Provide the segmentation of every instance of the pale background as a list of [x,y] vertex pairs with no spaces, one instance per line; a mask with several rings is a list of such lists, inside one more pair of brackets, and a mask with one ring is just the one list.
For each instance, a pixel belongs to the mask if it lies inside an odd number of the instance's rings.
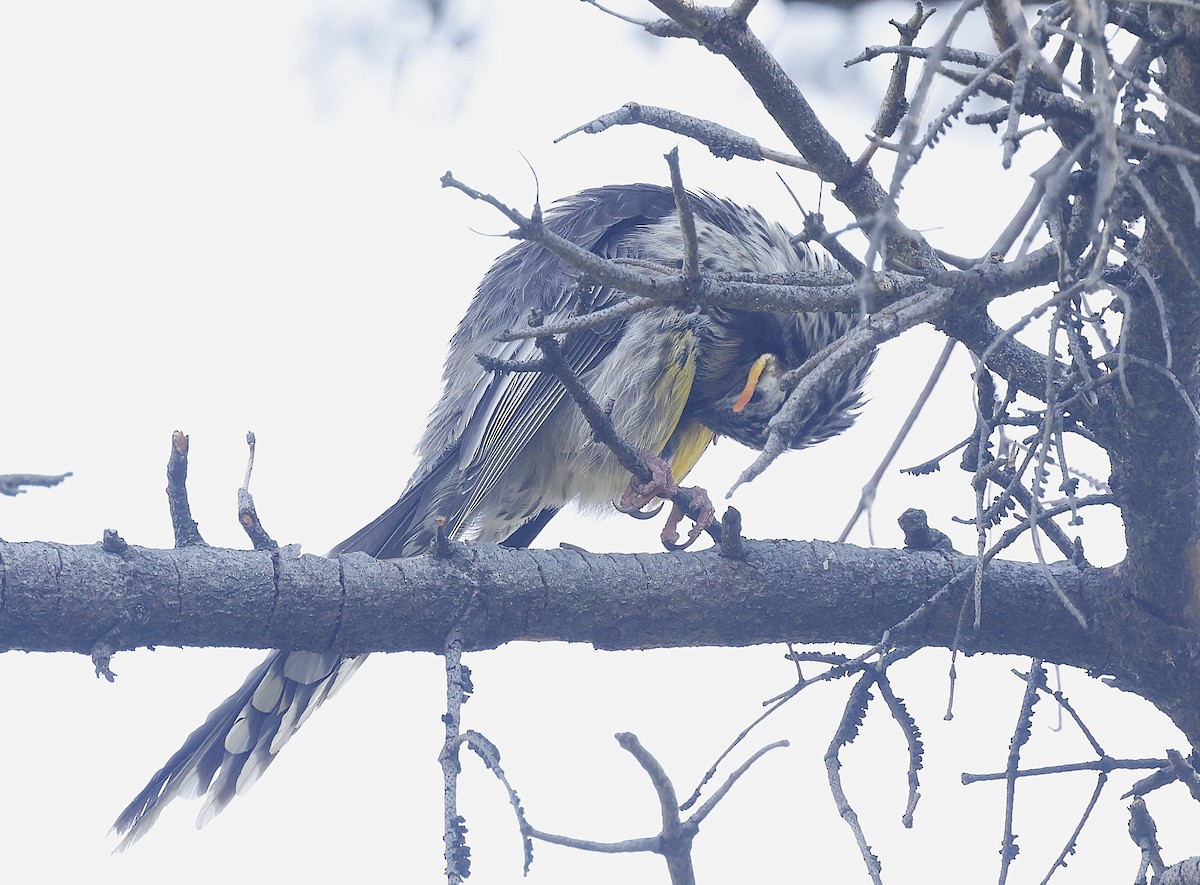
[[[209,543],[247,547],[234,516],[248,429],[260,440],[253,492],[273,537],[321,553],[393,501],[414,465],[410,452],[437,393],[445,342],[509,226],[492,210],[438,186],[444,170],[527,211],[534,197],[533,166],[545,201],[594,185],[667,179],[661,153],[680,143],[686,182],[753,205],[795,230],[801,218],[767,165],[719,161],[671,134],[628,129],[551,144],[556,135],[632,99],[717,119],[781,149],[787,145],[727,64],[687,42],[658,43],[578,2],[458,3],[450,29],[433,38],[409,6],[364,3],[0,4],[0,243],[0,369],[5,395],[0,472],[75,472],[61,487],[0,500],[0,538],[91,544],[110,526],[135,545],[171,545],[163,486],[171,430],[190,433],[192,508]],[[0,863],[9,882],[438,881],[442,870],[438,765],[443,678],[439,660],[429,655],[379,656],[291,742],[264,781],[199,834],[190,825],[199,804],[177,802],[136,849],[114,858],[105,831],[119,810],[262,653],[163,649],[117,656],[115,686],[96,680],[85,657],[12,653],[0,657]],[[614,654],[542,642],[469,656],[477,689],[463,723],[492,738],[535,826],[579,837],[616,840],[658,832],[657,804],[644,776],[611,736],[633,730],[687,793],[723,747],[794,675],[780,647]],[[996,874],[1003,815],[1003,783],[961,787],[960,772],[1002,770],[1023,684],[1007,672],[1021,660],[962,660],[955,721],[943,722],[949,653],[930,650],[895,669],[896,684],[924,731],[927,754],[915,830],[901,829],[906,761],[900,730],[874,707],[860,741],[843,753],[845,781],[889,882],[991,880]],[[785,736],[794,744],[762,759],[703,826],[695,855],[701,881],[867,881],[849,830],[834,812],[821,763],[849,685],[841,682],[810,690],[748,741],[728,770],[758,746]],[[860,424],[836,442],[788,457],[736,496],[750,537],[835,538],[943,343],[927,328],[883,349]],[[857,152],[890,65],[841,70],[861,45],[893,40],[885,19],[911,14],[902,3],[868,8],[848,20],[815,8],[791,13],[765,2],[752,21],[802,82],[828,125]],[[1024,193],[1036,155],[1002,177],[992,142],[960,125],[905,190],[906,221],[952,252],[981,254]],[[1011,882],[1040,882],[1091,791],[1093,774],[1020,785],[1016,805],[1020,853]],[[1112,755],[1156,755],[1184,740],[1151,706],[1065,671],[1065,687]],[[479,883],[520,880],[519,840],[502,791],[466,753],[462,800]],[[974,535],[949,521],[975,507],[955,457],[941,474],[919,480],[890,473],[876,506],[875,543],[900,545],[896,514],[919,505],[967,551]],[[1076,857],[1055,882],[1131,881],[1138,861],[1117,796],[1133,778],[1117,775]],[[959,353],[897,465],[922,462],[971,428],[970,362]],[[666,881],[657,857],[591,856],[539,844],[530,882]],[[600,522],[564,515],[539,540],[570,540],[594,550],[655,550],[657,527],[616,517]],[[1036,765],[1086,758],[1081,740],[1042,702],[1027,760]],[[1196,812],[1153,800],[1168,861],[1195,853]],[[751,456],[726,441],[692,475],[719,497]],[[1095,563],[1121,558],[1117,520],[1094,516],[1085,537]],[[812,177],[784,173],[810,210],[821,196]],[[826,195],[832,227],[845,222]]]

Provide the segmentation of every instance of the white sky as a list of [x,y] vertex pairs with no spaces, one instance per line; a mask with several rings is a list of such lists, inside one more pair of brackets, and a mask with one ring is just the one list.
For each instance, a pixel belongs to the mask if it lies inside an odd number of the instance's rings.
[[[402,11],[364,3],[0,4],[0,109],[4,132],[0,182],[0,357],[7,425],[0,441],[0,472],[75,472],[61,487],[0,500],[0,538],[92,543],[110,526],[134,544],[170,546],[162,475],[172,429],[190,433],[192,508],[209,543],[247,547],[233,514],[248,429],[260,440],[253,492],[270,533],[321,553],[394,500],[413,466],[411,451],[437,391],[444,345],[486,265],[509,244],[499,215],[437,185],[444,170],[527,211],[534,195],[527,156],[547,200],[603,183],[666,179],[662,156],[679,138],[627,129],[551,145],[554,136],[631,99],[712,117],[781,148],[787,145],[725,63],[686,43],[652,46],[633,29],[577,2],[465,3],[460,18],[479,31],[467,52],[414,44]],[[290,744],[263,782],[199,834],[190,827],[198,805],[177,802],[136,850],[110,858],[106,827],[151,774],[260,657],[260,652],[165,649],[118,656],[116,685],[96,680],[81,656],[9,654],[1,657],[0,854],[9,881],[118,883],[271,880],[437,881],[441,870],[439,749],[442,673],[433,656],[380,656]],[[610,736],[634,730],[686,793],[723,747],[792,676],[779,648],[611,654],[542,642],[471,656],[477,690],[465,722],[493,739],[536,827],[582,837],[618,840],[657,832],[656,803],[642,774]],[[962,662],[955,721],[942,722],[948,654],[928,651],[898,669],[897,687],[919,719],[928,750],[916,830],[903,831],[904,765],[900,732],[876,710],[844,760],[847,787],[891,883],[960,880],[955,864],[994,877],[1003,815],[1002,785],[958,786],[959,772],[1002,769],[1022,684],[1006,672],[1022,662],[978,658]],[[706,822],[696,846],[702,881],[866,881],[849,831],[832,810],[821,761],[848,686],[814,689],[748,742],[746,751],[784,736],[794,743],[765,757]],[[835,538],[942,344],[938,335],[921,329],[881,355],[864,418],[839,441],[787,458],[736,498],[751,537]],[[890,42],[886,18],[909,16],[903,4],[875,9],[848,22],[810,9],[786,20],[767,3],[756,25],[815,91],[810,96],[833,130],[859,151],[888,65],[844,72],[837,63],[866,43]],[[905,193],[907,220],[949,251],[979,255],[1004,225],[1004,207],[1024,198],[1028,165],[991,180],[998,153],[960,124],[941,148],[945,164],[916,173]],[[1091,791],[1091,775],[1020,786],[1017,808],[1021,853],[1013,881],[1040,881]],[[1065,685],[1112,755],[1154,755],[1184,741],[1152,707],[1069,673]],[[462,801],[480,883],[520,879],[519,841],[501,790],[467,758]],[[974,512],[969,489],[953,458],[941,474],[919,480],[892,474],[877,500],[876,543],[899,545],[896,514],[920,505],[968,551],[974,538],[949,518]],[[800,219],[767,166],[718,161],[682,143],[685,181],[756,206],[795,229]],[[955,441],[970,427],[969,362],[960,354],[897,464],[918,463]],[[537,845],[531,882],[665,881],[657,858],[594,856]],[[1138,862],[1114,796],[1061,881],[1130,880]],[[567,538],[595,550],[655,550],[657,527],[615,518],[600,523],[566,515],[543,535],[547,546]],[[1056,734],[1045,702],[1028,758],[1042,764],[1080,758],[1082,744],[1069,729]],[[751,455],[725,443],[692,476],[722,493]],[[1197,816],[1154,803],[1168,860],[1195,853],[1185,837]],[[1116,520],[1089,519],[1092,560],[1120,559]],[[336,39],[358,15],[378,24],[364,52],[350,52]],[[807,208],[819,199],[813,180],[787,174]],[[782,486],[805,503],[785,509],[776,499]]]

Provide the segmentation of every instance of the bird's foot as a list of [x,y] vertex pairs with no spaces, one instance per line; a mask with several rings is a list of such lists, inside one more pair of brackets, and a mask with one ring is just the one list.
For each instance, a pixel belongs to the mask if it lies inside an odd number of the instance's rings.
[[[661,509],[662,505],[647,513],[641,509],[655,499],[672,500],[681,493],[690,496],[690,502],[686,510],[677,503],[673,502],[672,511],[661,533],[661,541],[667,550],[686,549],[706,530],[715,522],[715,509],[705,489],[697,487],[684,488],[679,486],[674,479],[670,464],[658,456],[644,453],[643,457],[652,474],[649,482],[641,482],[635,476],[617,506],[619,511],[640,519],[653,518]],[[679,536],[678,529],[680,523],[685,516],[693,518],[693,525],[688,534],[688,539],[682,544],[678,543]]]
[[653,517],[662,507],[645,514],[641,509],[656,499],[669,500],[680,490],[674,479],[671,465],[659,456],[643,452],[643,459],[651,473],[651,479],[644,483],[635,477],[631,478],[629,485],[616,507],[619,511],[643,519]]
[[[691,546],[698,537],[715,523],[715,508],[706,490],[700,487],[681,488],[677,491],[691,495],[691,503],[686,511],[677,503],[673,503],[672,510],[660,535],[663,546],[668,550],[684,550]],[[693,519],[693,524],[684,543],[678,544],[679,535],[677,530],[680,522],[686,515]]]

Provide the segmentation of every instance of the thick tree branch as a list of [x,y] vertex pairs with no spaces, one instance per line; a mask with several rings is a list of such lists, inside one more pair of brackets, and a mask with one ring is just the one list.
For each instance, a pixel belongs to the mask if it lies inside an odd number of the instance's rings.
[[[312,650],[441,652],[451,627],[462,622],[465,650],[487,649],[522,639],[585,642],[604,649],[746,645],[782,641],[875,644],[889,630],[892,644],[947,647],[956,642],[960,601],[975,569],[972,557],[875,549],[821,542],[747,541],[743,560],[723,557],[715,550],[689,554],[592,555],[575,550],[514,550],[491,545],[452,545],[449,555],[388,562],[356,554],[335,559],[279,551],[242,551],[202,547],[161,550],[128,546],[117,554],[98,544],[0,543],[0,649],[92,653],[99,645],[115,651],[148,645],[274,648]],[[1194,633],[1159,620],[1132,601],[1120,569],[1079,571],[1066,562],[1050,567],[1055,578],[1087,616],[1090,629],[1081,629],[1049,591],[1046,574],[1040,565],[995,560],[983,577],[986,607],[980,631],[957,639],[962,650],[1030,655],[1114,675],[1116,683],[1153,701],[1200,745],[1200,664],[1191,652],[1198,641]],[[941,590],[938,602],[908,617]]]
[[[340,559],[206,548],[169,550],[129,547],[123,555],[108,554],[99,547],[40,543],[0,544],[4,596],[0,616],[0,648],[88,652],[102,634],[118,649],[147,645],[257,647],[347,651],[442,650],[445,636],[475,598],[477,608],[464,627],[466,649],[490,648],[515,640],[551,639],[584,642],[611,649],[713,645],[736,646],[784,640],[872,643],[960,572],[971,569],[971,559],[815,542],[747,541],[745,560],[722,558],[715,551],[684,555],[592,555],[573,550],[511,550],[490,545],[455,546],[452,558],[423,557],[388,563],[353,554]],[[994,614],[970,643],[972,650],[1043,655],[1048,659],[1088,667],[1104,667],[1108,652],[1103,634],[1083,632],[1048,594],[1044,573],[1038,565],[997,561],[988,568],[985,593]],[[954,639],[958,603],[948,600],[897,642],[948,646]],[[1117,593],[1116,578],[1103,571],[1080,573],[1062,563],[1054,573],[1082,604]]]
[[[1136,256],[1153,274],[1147,285],[1131,286],[1131,305],[1126,311],[1124,338],[1127,351],[1170,372],[1156,371],[1145,363],[1126,366],[1127,397],[1114,390],[1106,392],[1115,418],[1103,437],[1112,457],[1114,486],[1123,515],[1129,550],[1128,567],[1136,596],[1148,607],[1195,628],[1200,622],[1200,548],[1195,527],[1200,508],[1200,471],[1195,458],[1200,435],[1189,407],[1172,377],[1194,398],[1200,387],[1200,323],[1196,309],[1200,288],[1188,268],[1200,264],[1200,238],[1196,237],[1195,207],[1173,164],[1148,162],[1143,164],[1144,186],[1159,211],[1147,211],[1145,236]],[[1200,113],[1200,11],[1185,7],[1167,14],[1192,35],[1165,55],[1165,94],[1183,110]],[[1181,112],[1169,116],[1179,147],[1200,151],[1200,127]],[[1171,351],[1165,350],[1164,321],[1154,301],[1155,289],[1162,294]]]
[[[282,648],[352,652],[418,650],[441,653],[447,633],[469,607],[474,607],[464,626],[464,649],[492,648],[510,641],[550,639],[590,643],[608,649],[713,645],[737,646],[776,641],[872,643],[961,572],[973,570],[973,559],[819,542],[747,541],[744,560],[723,559],[716,550],[687,554],[589,554],[574,550],[514,550],[491,545],[454,545],[449,559],[429,556],[390,562],[355,554],[338,559],[265,551],[195,548],[162,550],[129,546],[123,555],[108,554],[98,545],[74,546],[39,542],[0,544],[4,596],[0,614],[0,649],[90,652],[101,633],[118,649],[147,645]],[[986,572],[985,593],[993,613],[970,643],[971,650],[1045,655],[1046,659],[1088,667],[1104,667],[1107,654],[1102,633],[1082,631],[1049,595],[1043,570],[1036,564],[995,561]],[[948,646],[954,638],[958,602],[949,599],[897,642]],[[1117,580],[1105,571],[1078,572],[1062,563],[1054,573],[1082,604],[1117,592]]]

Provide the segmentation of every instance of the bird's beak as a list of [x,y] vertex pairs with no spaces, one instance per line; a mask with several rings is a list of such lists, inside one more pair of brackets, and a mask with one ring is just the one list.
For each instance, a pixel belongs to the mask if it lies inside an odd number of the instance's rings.
[[773,359],[773,355],[768,353],[762,355],[751,365],[744,388],[732,407],[733,413],[740,413],[750,401],[755,391],[762,372]]

